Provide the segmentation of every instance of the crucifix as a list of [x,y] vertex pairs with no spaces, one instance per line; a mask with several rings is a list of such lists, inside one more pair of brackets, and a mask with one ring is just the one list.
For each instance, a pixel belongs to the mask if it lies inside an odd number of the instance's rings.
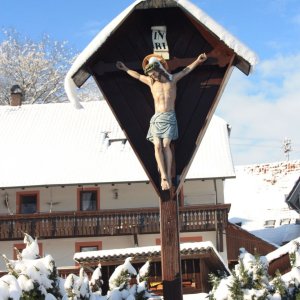
[[[147,135],[145,138],[154,144],[154,153],[158,171],[160,178],[160,224],[161,246],[162,280],[163,278],[163,292],[165,300],[182,299],[182,288],[181,269],[178,210],[178,184],[176,176],[174,142],[178,137],[178,130],[175,106],[177,91],[177,84],[180,80],[206,61],[209,56],[211,64],[216,63],[214,57],[220,51],[216,48],[208,54],[202,53],[193,59],[178,59],[174,58],[170,60],[168,45],[166,39],[166,26],[152,26],[153,54],[149,54],[143,59],[142,66],[144,73],[142,74],[128,67],[121,61],[116,61],[116,67],[120,70],[125,72],[130,76],[148,86],[150,89],[154,103],[154,114],[151,118]],[[184,68],[172,75],[171,71],[179,67]],[[219,58],[218,64],[224,64]],[[228,62],[226,58],[224,65]]]
[[169,73],[167,63],[162,56],[155,54],[147,55],[144,59],[142,65],[144,74],[140,74],[134,70],[128,68],[123,62],[119,61],[116,63],[116,67],[125,72],[130,76],[149,86],[154,102],[155,112],[150,121],[148,133],[146,138],[154,144],[154,152],[161,180],[161,191],[169,190],[168,197],[160,200],[160,221],[161,243],[162,270],[164,291],[164,299],[168,300],[182,298],[180,251],[178,217],[178,204],[176,192],[174,194],[173,182],[175,174],[172,174],[172,168],[175,164],[173,152],[171,148],[171,142],[178,138],[178,132],[175,106],[177,87],[177,82],[192,71],[207,59],[206,53],[202,53],[192,62],[179,72],[173,74]]
[[[222,30],[211,21],[203,23],[202,17],[203,13],[197,14],[197,8],[176,0],[147,0],[137,2],[107,27],[95,39],[91,45],[77,61],[77,65],[68,74],[67,89],[73,98],[74,85],[80,87],[92,74],[142,165],[160,200],[160,221],[162,272],[164,300],[182,300],[180,261],[178,195],[186,177],[187,173],[220,99],[234,66],[248,75],[252,66],[252,55],[237,43],[232,43],[235,39]],[[199,56],[206,61],[183,79],[173,82],[176,76],[198,60]],[[157,113],[166,113],[168,133],[167,137],[156,134],[164,129],[157,126],[160,122],[156,122]],[[176,136],[176,124],[179,128],[177,141]],[[152,144],[146,140],[147,135],[154,146],[154,154]],[[176,113],[172,113],[176,101]],[[133,80],[125,72],[138,80]],[[150,41],[152,29],[152,46]],[[149,120],[154,117],[149,125]]]
[[155,114],[151,117],[147,139],[153,143],[155,156],[161,179],[161,190],[170,190],[173,184],[171,175],[173,157],[170,145],[172,141],[178,139],[178,130],[175,109],[175,105],[177,86],[177,82],[192,71],[199,65],[205,61],[207,57],[205,53],[202,53],[190,64],[180,71],[174,74],[170,74],[167,69],[167,64],[163,57],[155,54],[151,54],[146,56],[143,61],[143,65],[144,75],[128,68],[123,62],[119,61],[116,64],[117,68],[125,72],[132,77],[149,86],[153,97],[154,102]]

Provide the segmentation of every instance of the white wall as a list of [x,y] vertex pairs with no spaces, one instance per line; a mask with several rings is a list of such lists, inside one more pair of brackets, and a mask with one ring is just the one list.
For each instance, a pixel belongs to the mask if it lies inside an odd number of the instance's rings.
[[[141,183],[133,183],[131,184],[117,184],[113,186],[109,184],[96,186],[93,185],[89,186],[85,186],[82,188],[99,188],[100,192],[100,209],[117,209],[128,208],[151,207],[159,207],[159,199],[151,184]],[[77,210],[77,190],[81,188],[77,186],[67,186],[63,187],[59,186],[57,187],[50,187],[46,188],[44,187],[34,188],[36,187],[21,189],[22,188],[0,190],[0,214],[8,214],[8,210],[6,207],[4,202],[5,194],[7,194],[10,210],[12,213],[16,213],[17,192],[33,192],[40,191],[40,212],[50,212],[50,204],[52,201],[52,211],[72,211]],[[114,196],[113,190],[118,189],[118,199],[114,199],[113,194]]]
[[[99,188],[100,192],[100,209],[113,209],[132,208],[155,207],[159,207],[159,199],[151,184],[141,183],[133,183],[131,184],[118,184],[112,185],[108,184],[96,186],[85,186],[82,188]],[[77,186],[67,186],[63,187],[59,186],[57,187],[48,187],[17,189],[9,189],[1,190],[0,195],[0,214],[9,214],[4,202],[6,192],[9,200],[9,207],[12,213],[16,213],[16,192],[40,191],[40,212],[50,212],[50,204],[52,201],[52,211],[72,211],[77,210],[77,190],[81,188]],[[216,183],[212,180],[194,180],[185,182],[183,187],[184,195],[184,205],[191,205],[224,203],[223,184],[223,180],[216,180]],[[114,189],[118,190],[118,199],[114,199]]]
[[223,180],[194,180],[192,181],[186,181],[183,187],[184,195],[184,204],[187,205],[213,204],[224,204]]
[[[75,242],[93,242],[102,241],[102,250],[129,248],[135,247],[134,243],[134,239],[132,235],[127,236],[118,236],[87,238],[53,239],[39,239],[38,242],[42,244],[43,251],[43,255],[50,254],[54,258],[57,267],[75,266],[75,262],[73,260],[73,256],[75,252]],[[180,237],[190,238],[197,237],[197,238],[202,237],[202,241],[211,241],[216,248],[216,236],[215,232],[191,232],[189,233],[181,233]],[[9,259],[13,259],[13,250],[14,244],[19,244],[24,242],[20,240],[18,241],[0,242],[0,253],[6,255]],[[156,239],[160,238],[160,234],[147,234],[138,236],[139,247],[156,245]],[[0,260],[0,270],[6,270],[5,265],[3,260]],[[226,258],[226,252],[221,255]]]
[[[159,199],[153,188],[151,184],[141,183],[133,183],[129,185],[127,184],[115,184],[114,186],[110,185],[104,185],[100,187],[100,207],[103,209],[113,209],[132,208],[155,207],[159,207]],[[113,192],[114,188],[118,190],[118,199],[113,199]]]

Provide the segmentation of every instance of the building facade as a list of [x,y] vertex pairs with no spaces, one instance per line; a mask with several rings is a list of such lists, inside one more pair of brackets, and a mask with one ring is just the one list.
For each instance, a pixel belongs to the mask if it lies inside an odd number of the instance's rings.
[[[129,144],[108,107],[105,101],[84,103],[84,109],[77,110],[70,104],[28,105],[14,107],[10,106],[0,107],[1,138],[3,143],[0,158],[3,172],[0,178],[0,238],[1,252],[11,258],[15,258],[14,247],[22,249],[24,232],[38,238],[41,254],[51,254],[59,267],[74,267],[76,264],[73,259],[74,252],[157,245],[160,243],[159,225],[159,199]],[[227,223],[227,218],[230,205],[224,203],[223,184],[225,179],[235,177],[228,141],[229,137],[227,123],[215,116],[210,125],[191,166],[182,189],[178,195],[180,232],[180,242],[211,241],[226,261],[226,240],[223,236]],[[4,270],[4,263],[1,262],[0,269]]]

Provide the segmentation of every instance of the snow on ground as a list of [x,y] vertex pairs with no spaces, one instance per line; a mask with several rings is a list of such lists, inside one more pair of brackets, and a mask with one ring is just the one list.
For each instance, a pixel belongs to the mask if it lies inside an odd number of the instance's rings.
[[[294,211],[289,209],[285,201],[286,196],[288,195],[300,175],[300,161],[284,161],[280,162],[253,165],[239,166],[235,167],[236,173],[236,178],[226,180],[224,192],[226,203],[231,203],[229,218],[232,223],[241,222],[243,228],[265,239],[280,245],[284,241],[293,239],[299,236],[299,225],[293,225],[292,233],[290,225],[279,229],[280,225],[285,222],[295,223],[295,220],[300,216]],[[271,225],[275,221],[274,226],[277,232],[272,229],[265,228],[265,221],[270,221]]]
[[207,298],[208,294],[204,293],[199,293],[201,294],[189,294],[183,295],[183,300],[202,300],[207,299],[205,300],[209,299]]

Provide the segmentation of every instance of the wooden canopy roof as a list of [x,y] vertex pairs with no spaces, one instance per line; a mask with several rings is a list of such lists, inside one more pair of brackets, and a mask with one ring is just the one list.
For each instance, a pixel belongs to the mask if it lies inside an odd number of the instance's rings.
[[233,66],[236,66],[246,74],[250,73],[251,63],[238,54],[189,11],[189,7],[184,6],[185,1],[165,0],[147,0],[143,1],[136,1],[127,14],[114,23],[110,33],[100,42],[99,47],[94,48],[81,64],[71,72],[72,79],[79,88],[92,74],[100,89],[132,146],[158,194],[161,196],[160,180],[153,151],[153,145],[146,140],[150,117],[155,113],[152,96],[148,87],[117,69],[115,65],[116,61],[121,60],[130,68],[142,73],[142,62],[145,56],[153,52],[151,33],[151,26],[166,26],[170,59],[168,60],[169,70],[172,73],[179,71],[185,66],[190,63],[201,53],[206,52],[209,58],[206,62],[180,81],[178,85],[176,104],[176,112],[179,130],[179,138],[175,144],[175,153],[177,188],[181,186],[190,165],[217,105],[230,74]]
[[298,213],[300,213],[300,176],[297,181],[295,183],[292,189],[286,198],[286,202],[289,206],[289,207],[293,209]]

